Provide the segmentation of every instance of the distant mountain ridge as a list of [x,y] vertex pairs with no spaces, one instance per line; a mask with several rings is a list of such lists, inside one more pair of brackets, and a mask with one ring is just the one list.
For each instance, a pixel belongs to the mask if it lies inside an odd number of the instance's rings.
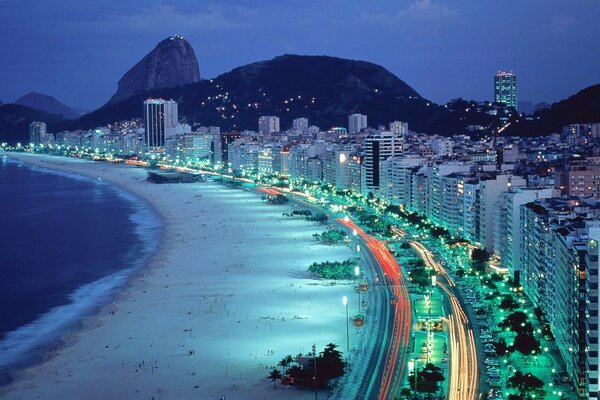
[[141,117],[143,100],[149,97],[172,99],[178,102],[180,115],[188,122],[218,125],[224,130],[233,129],[256,129],[258,117],[262,115],[278,115],[284,127],[290,126],[293,118],[308,117],[311,123],[327,129],[333,126],[346,126],[348,115],[360,112],[368,115],[370,125],[385,124],[395,120],[408,121],[412,129],[426,131],[431,128],[447,130],[454,127],[452,114],[444,108],[424,99],[411,87],[381,66],[369,62],[349,60],[326,56],[307,56],[286,54],[270,60],[252,63],[232,70],[213,79],[171,88],[160,88],[146,91],[118,102],[112,101],[95,111],[74,122],[70,127],[84,129],[124,119]]
[[14,104],[17,104],[35,109],[49,113],[58,115],[68,119],[75,119],[81,116],[82,114],[67,106],[55,98],[47,95],[35,92],[30,92],[16,100]]
[[[408,122],[410,130],[424,133],[447,135],[475,132],[479,134],[492,134],[504,123],[500,121],[502,110],[496,115],[489,111],[497,105],[482,105],[472,100],[457,99],[440,106],[422,97],[417,91],[383,67],[369,62],[344,59],[327,56],[314,56],[286,54],[272,59],[241,66],[210,80],[201,80],[195,53],[188,42],[180,36],[173,36],[162,41],[120,79],[117,92],[105,105],[72,121],[67,120],[65,112],[51,108],[51,115],[26,107],[14,107],[0,106],[0,141],[14,142],[11,138],[28,136],[27,124],[33,120],[46,121],[50,132],[94,128],[114,122],[142,117],[142,102],[149,97],[177,100],[180,119],[185,122],[219,126],[224,131],[235,129],[257,129],[258,117],[265,115],[275,115],[280,118],[282,130],[290,127],[293,118],[306,117],[311,125],[316,125],[325,130],[335,126],[346,127],[349,114],[360,113],[368,115],[368,125],[375,128],[396,120]],[[595,85],[545,110],[536,112],[533,118],[521,118],[513,112],[510,127],[502,134],[537,135],[560,131],[563,125],[575,122],[600,122],[600,85]],[[41,107],[29,101],[28,106]]]
[[109,101],[116,102],[145,91],[166,87],[173,87],[197,82],[201,80],[197,59],[194,51],[190,44],[180,35],[176,35],[162,41],[126,73],[118,82],[118,90]]
[[29,143],[29,124],[33,121],[41,121],[45,122],[51,127],[66,122],[64,118],[58,115],[35,109],[25,106],[17,104],[4,104],[0,106],[0,142],[6,142],[10,144],[23,143]]
[[574,123],[585,123],[600,122],[600,84],[596,84],[588,87],[580,91],[576,94],[564,100],[554,103],[549,108],[534,112],[533,119],[522,119],[508,127],[504,134],[509,135],[536,136],[545,135],[557,132],[561,132],[561,128],[566,125]]

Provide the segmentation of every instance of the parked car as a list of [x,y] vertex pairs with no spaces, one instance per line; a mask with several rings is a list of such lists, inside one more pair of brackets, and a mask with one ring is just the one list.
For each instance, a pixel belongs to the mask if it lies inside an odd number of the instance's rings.
[[490,387],[494,388],[498,388],[502,387],[501,380],[496,378],[491,378],[487,380]]

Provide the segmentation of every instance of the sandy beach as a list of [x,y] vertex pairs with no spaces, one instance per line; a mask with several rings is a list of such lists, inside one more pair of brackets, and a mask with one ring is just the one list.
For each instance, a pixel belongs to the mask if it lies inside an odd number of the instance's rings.
[[132,280],[114,302],[102,308],[98,314],[83,321],[85,327],[64,337],[65,345],[47,354],[47,361],[19,372],[15,381],[0,389],[2,399],[217,399],[263,399],[267,398],[313,399],[313,392],[274,386],[267,378],[271,367],[287,354],[308,353],[314,343],[319,352],[328,342],[335,342],[345,352],[345,311],[341,300],[344,295],[349,297],[351,310],[356,307],[351,284],[330,286],[311,278],[305,270],[314,261],[343,260],[353,256],[350,248],[325,246],[315,243],[312,234],[324,231],[325,226],[283,217],[293,206],[267,206],[256,193],[226,187],[213,183],[175,184],[156,185],[146,181],[146,171],[123,165],[23,154],[10,157],[35,165],[107,181],[145,199],[164,221],[164,239],[148,266]]

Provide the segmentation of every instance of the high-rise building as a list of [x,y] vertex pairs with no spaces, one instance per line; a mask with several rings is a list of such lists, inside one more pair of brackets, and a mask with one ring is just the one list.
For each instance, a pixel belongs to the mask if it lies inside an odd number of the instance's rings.
[[381,188],[381,170],[383,167],[382,163],[390,157],[401,156],[403,153],[403,139],[402,135],[391,133],[393,132],[378,132],[367,136],[365,143],[365,155],[363,167],[364,171],[362,182],[363,187],[362,190],[364,195],[371,193],[378,195]]
[[389,130],[394,133],[401,134],[408,134],[408,123],[406,122],[398,121],[394,121],[389,124]]
[[517,80],[516,75],[512,72],[508,72],[498,71],[495,76],[494,81],[494,102],[501,103],[513,108],[517,109]]
[[175,129],[178,124],[178,106],[176,102],[172,100],[154,99],[149,99],[144,102],[145,143],[148,150],[154,150],[165,147],[166,139]]
[[292,129],[301,131],[303,132],[307,130],[309,126],[307,118],[297,118],[292,121]]
[[274,116],[261,116],[258,121],[258,127],[260,135],[269,135],[276,132],[280,132],[280,121],[278,117]]
[[35,145],[39,145],[43,142],[47,132],[45,131],[47,130],[46,123],[34,121],[30,123],[29,127],[30,137],[30,144]]
[[358,133],[363,129],[367,127],[367,117],[366,115],[358,114],[353,114],[349,116],[348,121],[348,133],[350,134],[354,134]]

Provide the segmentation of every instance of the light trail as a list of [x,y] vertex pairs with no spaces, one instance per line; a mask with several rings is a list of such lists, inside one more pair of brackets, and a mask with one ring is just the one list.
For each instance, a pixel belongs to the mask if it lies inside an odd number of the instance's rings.
[[[445,292],[451,307],[451,312],[448,318],[444,318],[448,325],[450,348],[450,375],[448,393],[448,400],[473,400],[477,397],[478,389],[478,363],[474,335],[467,316],[461,304],[456,295],[456,286],[454,281],[440,263],[436,262],[431,252],[420,243],[411,240],[411,245],[429,267],[433,268],[439,276],[436,284]],[[445,279],[446,284],[442,283],[441,279]]]
[[384,281],[392,297],[390,304],[392,319],[390,338],[386,345],[385,358],[382,373],[381,384],[377,398],[381,400],[395,397],[398,385],[404,375],[406,364],[407,350],[410,338],[411,328],[412,309],[410,303],[410,299],[402,271],[394,258],[386,247],[384,243],[367,234],[349,219],[338,219],[338,222],[351,231],[355,230],[366,244],[384,273]]

